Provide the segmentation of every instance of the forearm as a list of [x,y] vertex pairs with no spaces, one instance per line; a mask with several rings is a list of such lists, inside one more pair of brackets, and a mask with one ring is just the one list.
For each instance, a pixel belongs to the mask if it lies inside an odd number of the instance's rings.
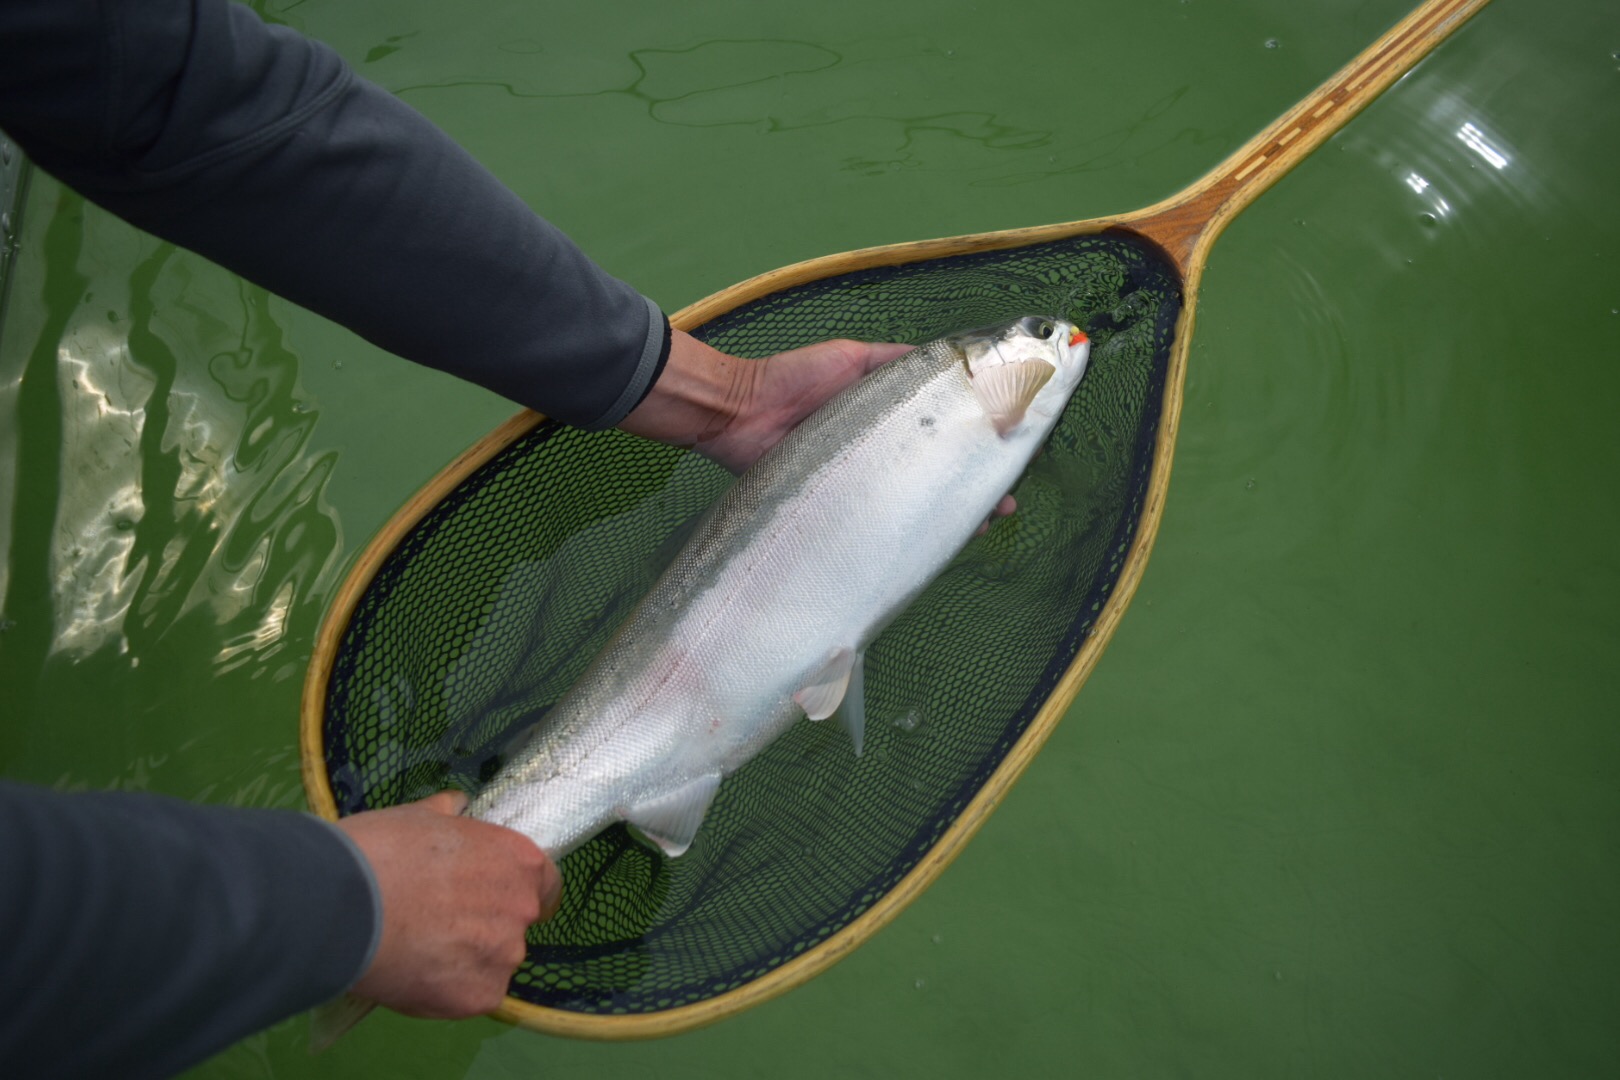
[[108,793],[68,795],[22,785],[0,784],[0,1017],[0,1055],[8,1076],[169,1076],[255,1030],[333,997],[353,983],[368,962],[379,930],[377,899],[362,863],[331,826],[298,813],[195,806],[150,796]]
[[0,9],[0,123],[45,169],[99,204],[150,232],[185,246],[409,359],[451,372],[564,420],[589,427],[616,424],[643,397],[662,358],[666,329],[661,313],[639,293],[604,272],[435,126],[383,90],[353,75],[332,50],[218,0],[145,0],[101,5],[92,0],[10,0]]

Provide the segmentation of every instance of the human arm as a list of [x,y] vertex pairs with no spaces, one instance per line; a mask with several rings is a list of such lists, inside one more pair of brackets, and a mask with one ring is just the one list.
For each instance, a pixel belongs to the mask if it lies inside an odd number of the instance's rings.
[[23,784],[0,783],[0,1042],[7,1077],[162,1077],[202,1060],[243,1036],[351,989],[413,1015],[466,1016],[488,1011],[504,992],[530,923],[555,911],[560,883],[554,866],[518,833],[457,816],[462,797],[447,793],[407,806],[355,815],[336,826],[293,812],[204,806],[136,793],[64,794]]
[[60,793],[27,785],[0,783],[0,1058],[9,1076],[166,1076],[259,1028],[343,991],[369,960],[378,923],[372,886],[350,847],[325,823],[294,813],[203,807],[137,793]]
[[406,358],[450,372],[575,425],[600,427],[615,424],[643,397],[663,358],[667,323],[653,303],[597,266],[436,126],[394,96],[355,75],[333,50],[221,0],[9,0],[0,6],[0,124],[41,167],[88,198],[149,232],[188,248]]

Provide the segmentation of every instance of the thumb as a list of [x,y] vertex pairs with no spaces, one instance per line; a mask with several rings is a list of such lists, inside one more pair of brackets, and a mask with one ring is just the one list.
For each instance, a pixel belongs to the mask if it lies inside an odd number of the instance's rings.
[[888,343],[867,343],[861,366],[862,374],[867,373],[913,350],[914,346],[906,344]]
[[447,789],[419,801],[417,805],[434,812],[447,816],[457,816],[464,810],[469,801],[466,793],[456,789]]

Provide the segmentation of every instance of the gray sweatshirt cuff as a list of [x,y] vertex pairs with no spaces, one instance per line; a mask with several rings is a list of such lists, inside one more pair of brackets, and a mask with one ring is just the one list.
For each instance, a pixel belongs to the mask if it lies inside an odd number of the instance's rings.
[[381,942],[384,924],[384,910],[380,887],[369,860],[350,835],[334,823],[311,814],[310,817],[322,822],[332,834],[339,838],[346,850],[352,855],[360,870],[370,896],[373,915],[371,935],[353,975],[346,983],[346,987],[351,987],[369,970]]
[[610,408],[594,421],[582,426],[589,430],[601,430],[616,426],[648,395],[668,358],[671,332],[667,320],[658,306],[648,298],[642,297],[647,312],[648,322],[641,352],[632,376]]

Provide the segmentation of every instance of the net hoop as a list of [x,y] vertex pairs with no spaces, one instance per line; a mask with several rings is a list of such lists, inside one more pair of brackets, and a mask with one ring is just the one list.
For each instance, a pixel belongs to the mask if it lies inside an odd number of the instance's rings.
[[[744,304],[782,290],[858,270],[1017,247],[1123,229],[1158,246],[1182,274],[1183,300],[1168,361],[1148,489],[1135,532],[1115,586],[1077,654],[1025,731],[969,803],[909,873],[853,920],[822,942],[744,985],[699,1002],[657,1012],[622,1015],[590,1014],[540,1006],[509,996],[493,1017],[552,1035],[597,1040],[651,1039],[698,1028],[776,997],[833,965],[886,925],[939,876],[990,816],[1038,753],[1094,668],[1140,584],[1162,516],[1168,488],[1196,307],[1197,290],[1210,246],[1229,220],[1488,2],[1484,0],[1430,0],[1393,27],[1351,63],[1200,180],[1174,196],[1134,213],[1039,227],[877,247],[809,260],[740,283],[683,309],[670,319],[674,328],[690,331]],[[302,690],[299,739],[302,776],[311,810],[330,821],[340,817],[323,755],[326,697],[341,639],[365,591],[407,534],[468,476],[545,421],[539,413],[524,410],[453,460],[396,512],[364,549],[332,602],[320,629]]]

